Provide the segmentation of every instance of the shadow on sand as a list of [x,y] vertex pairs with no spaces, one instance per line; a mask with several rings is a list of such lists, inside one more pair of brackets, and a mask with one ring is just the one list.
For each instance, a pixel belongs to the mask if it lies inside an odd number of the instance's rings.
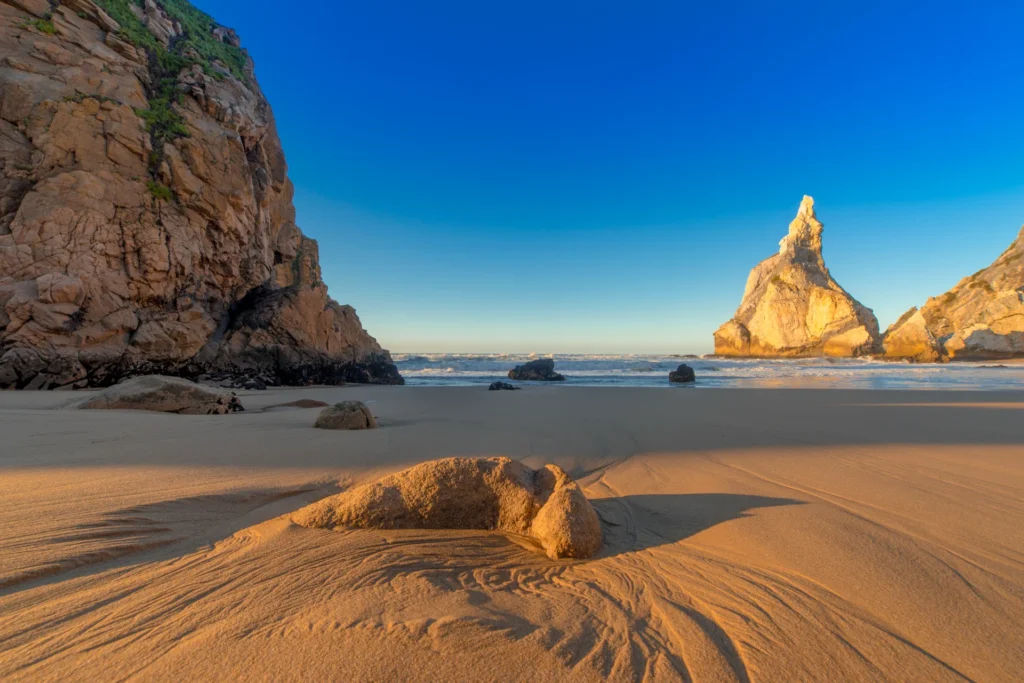
[[805,504],[800,500],[749,495],[716,493],[697,493],[693,494],[663,494],[635,495],[591,500],[601,519],[605,537],[605,543],[599,557],[608,557],[674,543],[726,522],[755,515],[751,511],[761,508]]

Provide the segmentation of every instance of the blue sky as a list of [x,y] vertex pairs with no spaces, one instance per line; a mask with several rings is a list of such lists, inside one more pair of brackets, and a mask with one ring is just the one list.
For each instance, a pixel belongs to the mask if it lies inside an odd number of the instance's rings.
[[877,314],[883,329],[901,313],[993,261],[1024,224],[1024,101],[1023,7],[1017,3],[783,2],[349,2],[283,6],[268,0],[201,0],[196,4],[239,32],[274,110],[293,180],[300,228],[319,241],[324,276],[335,299],[355,306],[367,329],[392,351],[448,351],[698,353],[712,350],[712,331],[734,313],[750,268],[775,251],[804,193],[813,195],[825,230],[825,260],[837,281]]

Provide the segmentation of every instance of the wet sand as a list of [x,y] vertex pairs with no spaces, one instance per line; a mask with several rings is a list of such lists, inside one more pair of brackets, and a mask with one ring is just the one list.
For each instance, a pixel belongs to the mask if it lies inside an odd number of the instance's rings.
[[[1018,680],[1024,656],[1024,392],[645,389],[541,386],[517,392],[488,392],[485,387],[347,387],[241,392],[247,413],[216,417],[58,409],[71,394],[22,392],[0,393],[0,678],[6,680],[914,680]],[[295,527],[286,514],[320,498],[423,460],[451,456],[513,456],[533,467],[555,462],[578,478],[604,521],[605,549],[592,561],[550,561],[514,537],[478,531],[333,532]],[[312,429],[317,410],[276,405],[302,399],[330,401],[365,400],[382,423],[374,432],[334,432]]]

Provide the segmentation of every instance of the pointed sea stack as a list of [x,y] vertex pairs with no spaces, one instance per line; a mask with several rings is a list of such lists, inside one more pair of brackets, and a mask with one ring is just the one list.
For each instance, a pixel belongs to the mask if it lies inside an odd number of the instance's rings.
[[822,257],[822,224],[815,215],[813,198],[804,196],[795,219],[790,223],[788,235],[781,240],[779,253],[762,261],[750,273],[742,301],[735,315],[714,333],[716,355],[766,357],[860,356],[880,352],[881,347],[877,321],[871,310],[858,303],[830,275]]
[[943,295],[929,299],[920,309],[912,308],[886,331],[884,341],[886,357],[909,359],[922,362],[957,360],[1005,359],[1024,355],[1024,227],[1015,240],[990,266],[964,279]]

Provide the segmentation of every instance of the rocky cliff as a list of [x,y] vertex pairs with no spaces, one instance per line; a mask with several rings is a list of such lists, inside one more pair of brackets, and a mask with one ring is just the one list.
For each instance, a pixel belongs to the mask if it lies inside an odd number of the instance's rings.
[[906,358],[924,362],[953,360],[994,359],[1024,356],[1024,228],[1013,243],[988,267],[964,279],[943,295],[929,299],[920,309],[912,308],[887,330],[884,337],[885,355],[891,358]]
[[0,387],[47,388],[109,384],[127,375],[155,372],[185,376],[260,377],[272,383],[402,382],[390,356],[364,331],[353,309],[330,300],[320,276],[316,244],[296,227],[291,186],[271,110],[254,77],[252,64],[233,33],[181,0],[0,0]]
[[881,351],[877,320],[873,313],[855,300],[830,276],[822,255],[822,225],[815,215],[813,199],[805,195],[787,236],[781,240],[779,252],[758,264],[749,275],[742,301],[734,317],[714,332],[715,354],[731,356],[793,357],[800,356],[858,356]]

